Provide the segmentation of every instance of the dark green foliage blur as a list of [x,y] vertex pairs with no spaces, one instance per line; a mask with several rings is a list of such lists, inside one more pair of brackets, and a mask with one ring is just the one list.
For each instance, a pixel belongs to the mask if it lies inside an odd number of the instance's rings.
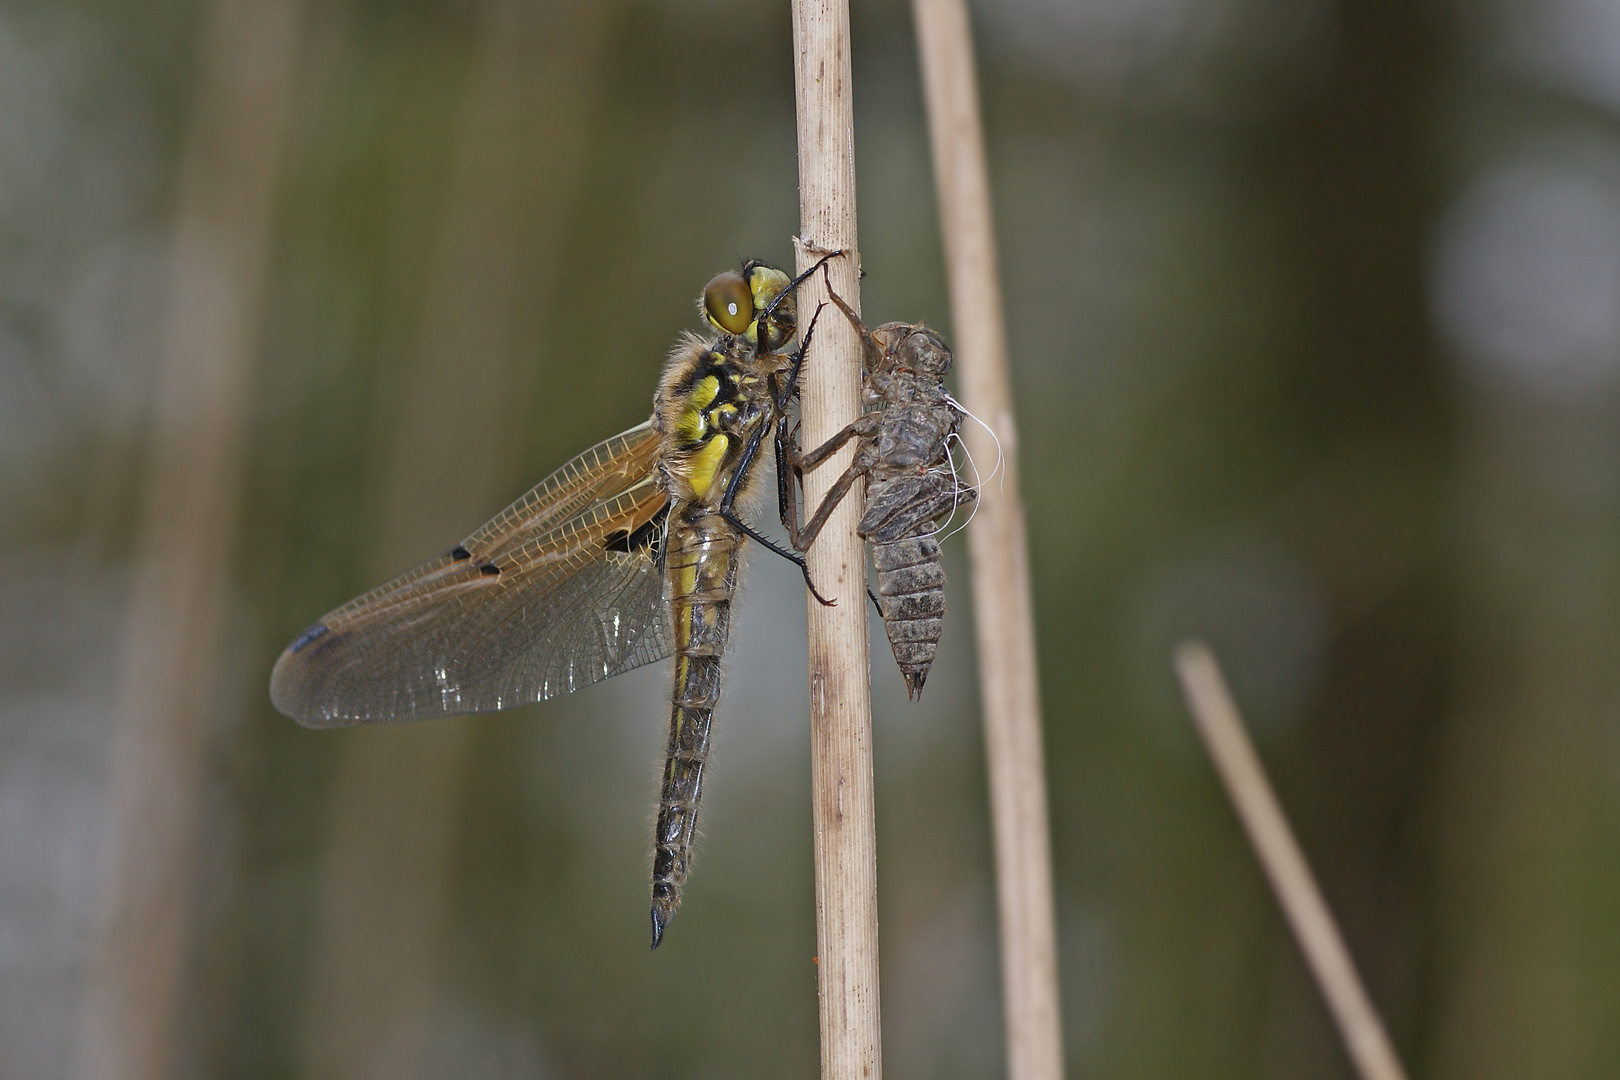
[[[974,5],[1016,389],[1039,628],[1069,1076],[1119,1078],[1350,1077],[1347,1059],[1179,704],[1167,659],[1178,640],[1202,635],[1221,657],[1348,941],[1413,1075],[1469,1079],[1620,1075],[1620,873],[1620,595],[1620,140],[1620,42],[1580,32],[1592,5],[1504,0],[1487,14],[1448,5],[1317,0],[1025,1]],[[541,707],[412,728],[311,733],[272,712],[265,683],[280,648],[324,611],[454,542],[573,453],[646,417],[661,362],[709,276],[751,255],[790,264],[797,200],[788,5],[731,0],[528,6],[511,83],[483,83],[503,39],[494,1],[307,4],[247,441],[229,630],[222,644],[185,1022],[185,1075],[260,1080],[321,1075],[319,1045],[388,1077],[814,1077],[818,1045],[801,593],[793,568],[753,555],[693,880],[663,948],[647,952],[647,856],[668,674],[661,666]],[[65,1077],[94,873],[109,692],[141,491],[145,414],[161,338],[162,264],[206,3],[20,2],[0,13],[0,816],[0,890],[0,1075]],[[891,1078],[1003,1076],[995,919],[964,536],[948,543],[952,609],[940,665],[915,706],[874,635],[886,1068]],[[908,5],[853,4],[864,312],[951,326]],[[426,939],[371,935],[352,970],[333,962],[334,911],[353,900],[333,852],[387,850],[412,867],[424,820],[444,829]],[[455,748],[396,781],[414,809],[394,818],[357,761],[456,725]],[[384,928],[421,880],[370,881],[361,922]],[[390,1011],[398,970],[421,980],[407,1012]],[[474,105],[494,85],[490,127]]]

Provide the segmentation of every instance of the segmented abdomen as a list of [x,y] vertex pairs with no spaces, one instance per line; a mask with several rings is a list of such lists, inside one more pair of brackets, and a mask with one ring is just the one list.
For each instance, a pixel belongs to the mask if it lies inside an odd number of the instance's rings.
[[874,550],[878,594],[885,628],[893,653],[907,684],[909,696],[914,699],[919,696],[936,654],[942,633],[945,608],[945,580],[939,545],[931,533],[923,536],[876,544]]
[[719,698],[722,660],[729,633],[730,614],[738,578],[739,550],[744,537],[715,510],[691,502],[673,509],[664,553],[675,648],[675,676],[666,755],[655,834],[652,895],[653,948],[657,947],[664,930],[680,904],[682,887],[689,871],[705,767],[709,756],[711,720]]
[[869,486],[867,508],[856,530],[872,544],[878,595],[887,637],[913,700],[919,696],[936,655],[943,628],[946,578],[941,561],[941,549],[935,537],[935,521],[959,504],[976,496],[976,492],[960,487],[954,475],[940,468],[921,474],[911,473],[896,477],[874,477]]

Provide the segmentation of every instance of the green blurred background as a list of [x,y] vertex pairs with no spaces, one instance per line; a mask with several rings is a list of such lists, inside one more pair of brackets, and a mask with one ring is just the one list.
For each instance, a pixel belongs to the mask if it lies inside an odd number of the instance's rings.
[[[1167,662],[1174,642],[1196,633],[1216,646],[1395,1041],[1415,1074],[1438,1079],[1620,1076],[1620,8],[1605,0],[1409,4],[1400,0],[1007,0],[974,8],[1019,411],[1041,651],[1069,1076],[1124,1078],[1349,1077],[1346,1059],[1178,703]],[[394,729],[315,734],[273,714],[265,682],[281,646],[323,611],[456,540],[572,453],[645,417],[660,362],[708,276],[750,254],[789,263],[798,202],[786,3],[310,0],[301,11],[242,455],[224,627],[210,661],[201,818],[175,1068],[180,1077],[814,1077],[818,1059],[801,589],[792,568],[756,557],[740,614],[694,879],[664,947],[646,952],[647,855],[668,673],[658,666],[542,707]],[[182,155],[194,125],[208,3],[13,0],[0,9],[0,1077],[69,1077],[108,856],[108,776]],[[910,705],[887,654],[874,652],[886,1070],[892,1078],[1002,1076],[995,915],[962,540],[952,544],[953,620],[926,698]],[[867,317],[950,324],[910,13],[899,0],[853,4],[857,164]]]

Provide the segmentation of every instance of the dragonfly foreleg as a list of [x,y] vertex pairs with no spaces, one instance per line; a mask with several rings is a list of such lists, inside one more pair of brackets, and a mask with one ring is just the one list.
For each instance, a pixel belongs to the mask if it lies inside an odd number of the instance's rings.
[[763,424],[752,432],[727,483],[720,502],[719,511],[728,522],[765,548],[795,564],[799,569],[812,596],[824,606],[833,606],[836,602],[823,597],[813,582],[803,554],[782,547],[756,530],[735,511],[734,502],[740,492],[743,479],[747,476],[764,435],[765,428]]
[[819,304],[801,338],[800,347],[794,353],[788,366],[786,379],[779,387],[775,382],[775,375],[772,376],[773,398],[778,416],[784,416],[790,403],[799,393],[799,381],[807,354],[820,315],[825,305]]

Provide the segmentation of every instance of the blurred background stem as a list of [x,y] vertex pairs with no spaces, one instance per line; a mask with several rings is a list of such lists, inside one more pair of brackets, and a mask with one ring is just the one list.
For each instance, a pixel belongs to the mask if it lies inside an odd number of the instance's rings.
[[200,769],[222,687],[218,679],[252,377],[267,289],[274,209],[293,84],[302,5],[296,0],[219,0],[209,8],[194,115],[175,208],[167,345],[157,384],[112,755],[110,867],[79,1044],[77,1075],[95,1080],[161,1080],[181,1067],[180,1041],[195,908]]
[[[392,446],[379,464],[385,478],[370,563],[379,581],[468,533],[530,482],[515,465],[530,380],[563,373],[535,371],[537,298],[550,295],[560,273],[563,230],[574,204],[592,108],[589,96],[612,6],[485,0],[480,9],[481,28],[461,109],[455,152],[409,368],[386,422],[394,428]],[[447,911],[455,881],[454,854],[468,772],[478,718],[457,719],[348,734],[333,793],[331,838],[307,1015],[305,1076],[318,1080],[423,1076],[424,1038],[433,1025]]]
[[971,30],[965,0],[913,0],[917,31],[963,403],[979,422],[969,421],[962,437],[982,484],[970,529],[975,624],[995,858],[1008,1066],[1010,1080],[1060,1080],[1064,1070],[1058,963],[1036,637],[1020,461],[990,187]]

